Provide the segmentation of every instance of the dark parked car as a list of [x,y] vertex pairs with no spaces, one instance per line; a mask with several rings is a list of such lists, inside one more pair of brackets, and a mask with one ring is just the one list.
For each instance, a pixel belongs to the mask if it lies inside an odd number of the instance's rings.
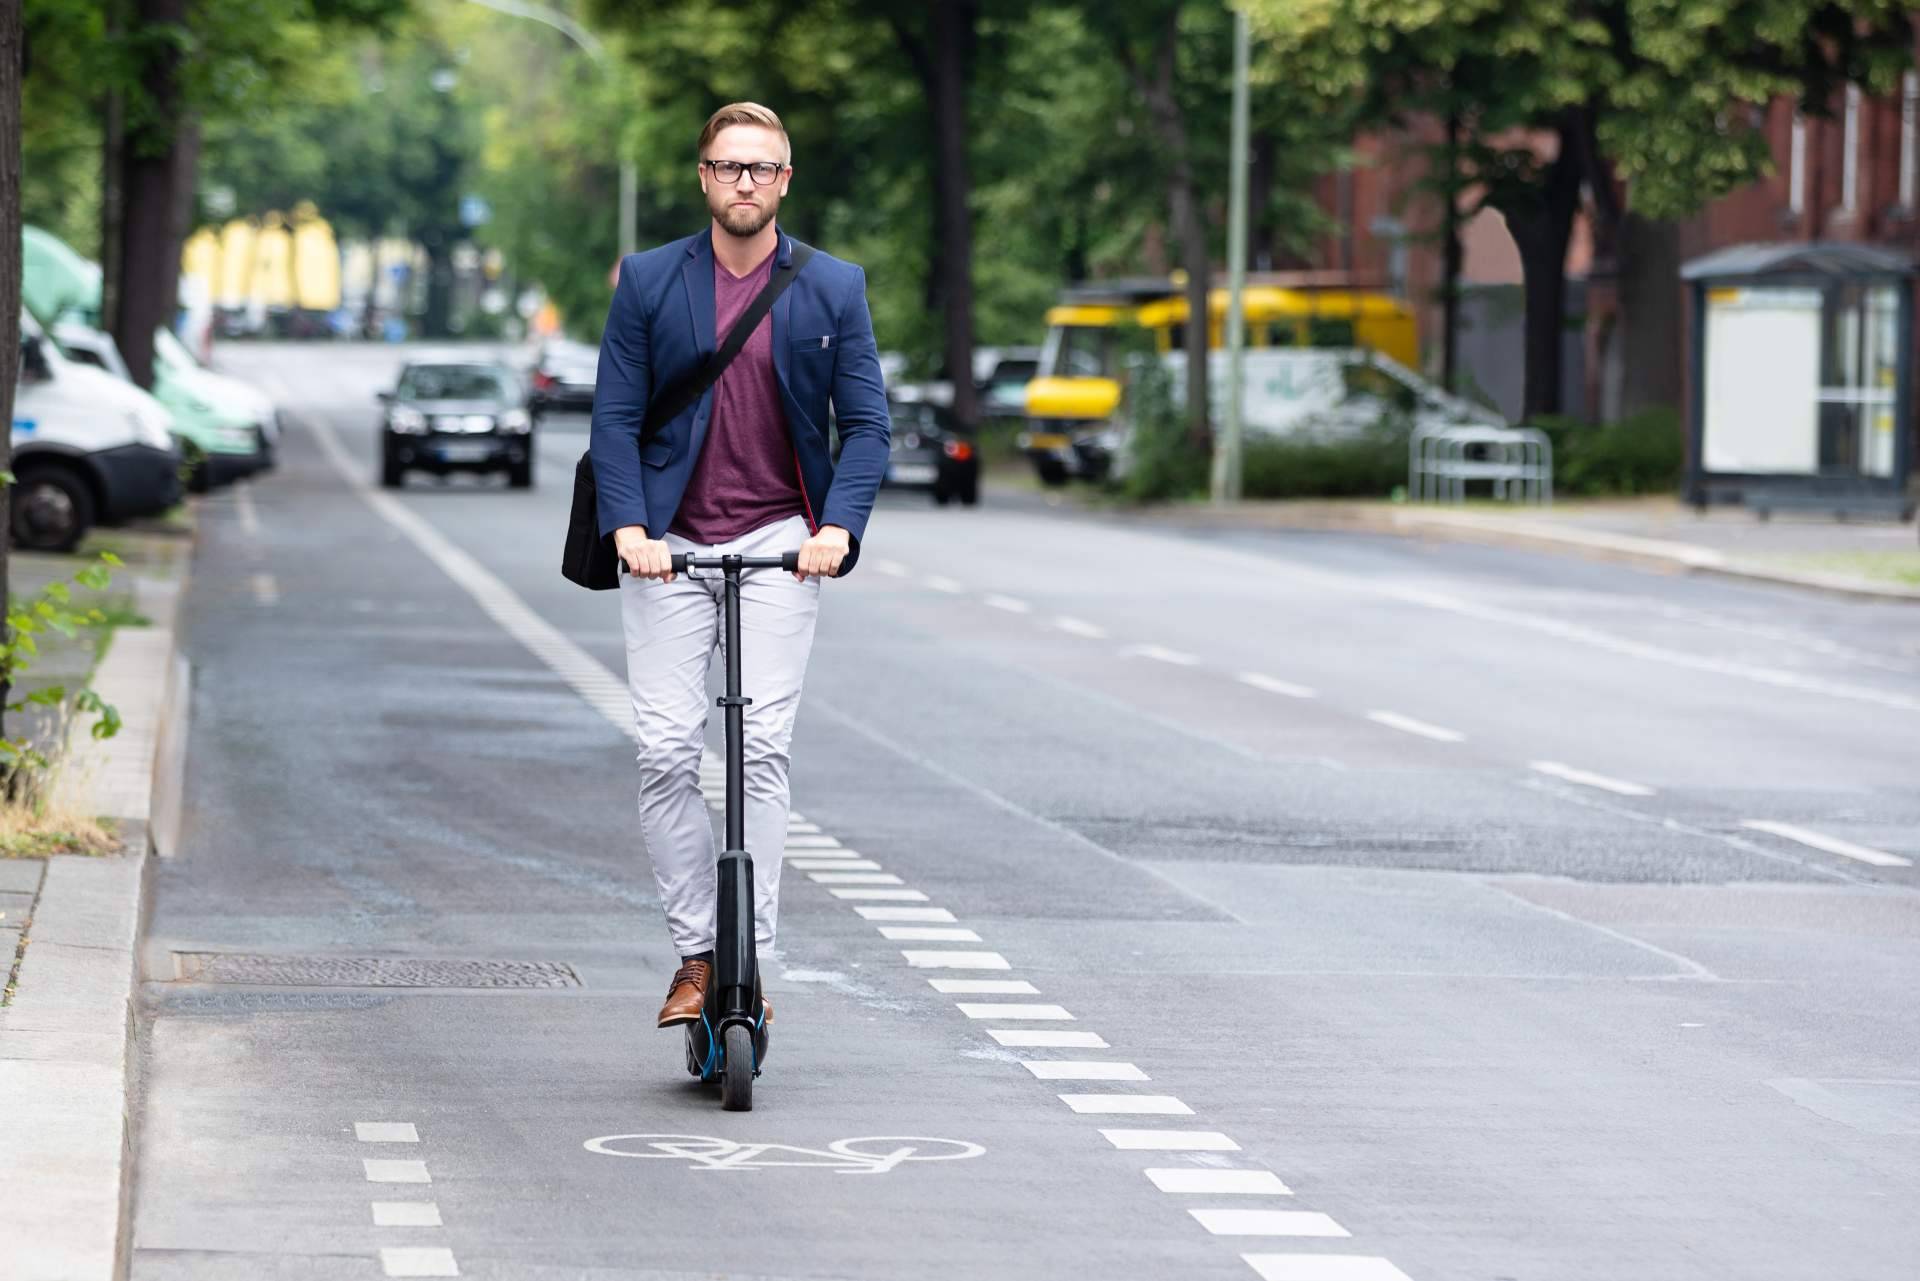
[[456,471],[505,471],[513,488],[533,486],[535,454],[532,419],[525,406],[525,394],[515,373],[502,363],[472,360],[416,358],[403,367],[395,390],[378,393],[386,407],[382,429],[382,486],[402,486],[407,470],[423,470],[443,475]]
[[944,506],[956,498],[968,507],[978,502],[979,459],[972,436],[961,428],[946,406],[920,397],[913,386],[894,387],[888,396],[892,427],[890,456],[885,485],[895,488],[929,490],[935,503]]
[[564,339],[552,339],[543,343],[530,373],[529,411],[536,420],[550,412],[591,413],[597,378],[598,348]]

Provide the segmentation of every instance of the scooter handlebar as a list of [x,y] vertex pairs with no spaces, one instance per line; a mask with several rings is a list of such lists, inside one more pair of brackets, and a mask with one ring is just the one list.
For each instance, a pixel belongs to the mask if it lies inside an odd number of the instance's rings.
[[790,551],[777,556],[741,557],[703,556],[686,553],[676,553],[671,556],[671,569],[676,574],[685,574],[690,569],[724,569],[729,562],[734,562],[742,569],[766,569],[777,568],[789,572],[799,572],[799,551]]

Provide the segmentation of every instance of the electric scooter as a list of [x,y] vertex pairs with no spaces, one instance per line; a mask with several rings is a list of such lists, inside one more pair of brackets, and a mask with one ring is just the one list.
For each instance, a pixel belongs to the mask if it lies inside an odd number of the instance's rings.
[[686,1025],[687,1071],[705,1083],[720,1083],[723,1110],[751,1111],[754,1079],[759,1075],[770,1041],[761,995],[756,948],[753,861],[744,840],[744,709],[752,700],[742,695],[740,647],[740,587],[742,571],[768,569],[798,572],[798,551],[775,556],[673,554],[672,572],[685,575],[690,570],[719,570],[724,578],[725,692],[716,702],[725,712],[725,847],[717,861],[717,896],[714,981],[709,987],[701,1019]]

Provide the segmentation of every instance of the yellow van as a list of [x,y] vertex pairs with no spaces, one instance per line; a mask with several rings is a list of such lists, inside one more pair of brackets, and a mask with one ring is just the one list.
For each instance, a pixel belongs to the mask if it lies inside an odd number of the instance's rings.
[[[1075,449],[1075,438],[1101,427],[1118,408],[1122,395],[1120,372],[1126,355],[1150,350],[1164,356],[1183,351],[1190,307],[1174,281],[1155,279],[1068,290],[1046,316],[1048,332],[1037,376],[1026,388],[1027,429],[1017,441],[1046,485],[1062,485],[1072,476],[1092,473],[1086,451]],[[1418,343],[1414,312],[1405,302],[1384,294],[1344,289],[1299,288],[1263,283],[1244,287],[1242,305],[1248,348],[1360,348],[1379,352],[1408,367],[1418,366]],[[1223,350],[1229,291],[1218,287],[1209,292],[1209,348]]]

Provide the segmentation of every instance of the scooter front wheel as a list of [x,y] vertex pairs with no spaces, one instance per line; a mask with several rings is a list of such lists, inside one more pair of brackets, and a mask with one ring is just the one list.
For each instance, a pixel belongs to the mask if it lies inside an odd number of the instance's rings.
[[752,1099],[755,1057],[751,1029],[743,1024],[734,1024],[726,1028],[723,1040],[724,1056],[722,1072],[722,1107],[728,1111],[752,1111]]

